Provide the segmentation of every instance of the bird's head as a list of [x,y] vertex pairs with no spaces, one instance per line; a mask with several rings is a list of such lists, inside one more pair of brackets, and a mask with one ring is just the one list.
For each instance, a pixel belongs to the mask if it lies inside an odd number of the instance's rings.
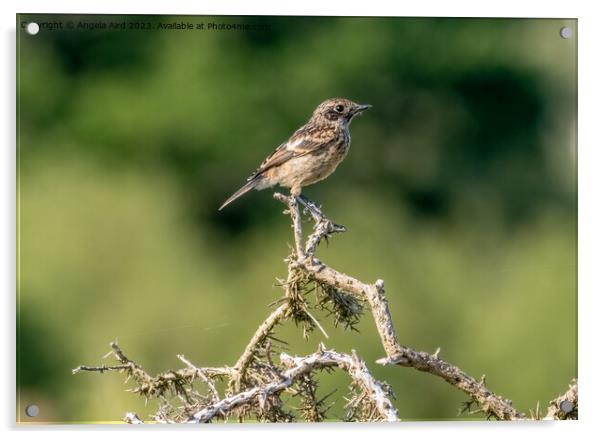
[[321,103],[315,110],[312,117],[313,121],[319,121],[323,122],[347,124],[356,116],[360,114],[367,109],[371,107],[371,105],[361,105],[344,98],[332,98]]

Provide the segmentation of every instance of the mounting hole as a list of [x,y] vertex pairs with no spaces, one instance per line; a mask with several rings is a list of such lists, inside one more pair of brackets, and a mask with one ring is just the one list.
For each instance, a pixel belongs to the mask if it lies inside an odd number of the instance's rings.
[[559,407],[562,412],[566,414],[570,413],[574,409],[574,405],[571,401],[565,400],[560,403]]
[[39,412],[39,408],[37,405],[33,404],[26,406],[25,411],[26,415],[30,417],[34,417],[38,416]]
[[573,32],[572,28],[568,27],[562,27],[559,32],[561,37],[564,39],[569,39],[572,37],[573,33]]
[[38,24],[34,22],[31,22],[27,24],[26,28],[26,32],[31,35],[35,35],[39,33],[40,28]]

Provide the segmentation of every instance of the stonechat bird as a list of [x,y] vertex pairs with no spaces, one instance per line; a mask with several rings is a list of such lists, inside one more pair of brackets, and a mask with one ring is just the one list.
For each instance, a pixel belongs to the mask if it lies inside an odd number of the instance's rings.
[[325,101],[316,108],[308,122],[300,128],[285,142],[276,148],[274,152],[267,157],[260,166],[247,180],[246,184],[225,201],[219,209],[221,210],[236,199],[253,189],[260,190],[277,185],[290,188],[291,195],[296,197],[300,196],[302,188],[322,180],[329,176],[346,156],[350,146],[350,136],[349,125],[353,118],[372,106],[361,105],[344,98],[334,98]]

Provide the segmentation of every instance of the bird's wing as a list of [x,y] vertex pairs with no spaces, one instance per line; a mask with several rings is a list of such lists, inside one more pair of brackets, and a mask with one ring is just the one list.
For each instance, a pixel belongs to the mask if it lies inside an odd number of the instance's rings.
[[293,158],[299,157],[317,151],[326,146],[329,142],[311,135],[311,133],[306,130],[302,128],[295,132],[288,141],[282,144],[271,154],[267,157],[256,171],[249,177],[249,181],[269,169],[280,165]]

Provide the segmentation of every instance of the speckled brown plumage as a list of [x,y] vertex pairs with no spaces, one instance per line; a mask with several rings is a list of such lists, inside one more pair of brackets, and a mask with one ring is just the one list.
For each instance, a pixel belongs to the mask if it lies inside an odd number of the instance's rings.
[[285,142],[266,158],[256,171],[248,178],[247,183],[220,206],[220,210],[252,189],[260,190],[277,185],[290,188],[292,196],[299,196],[302,188],[322,180],[331,174],[348,153],[350,142],[349,124],[354,117],[370,107],[369,105],[360,105],[343,98],[334,98],[321,103],[315,110],[308,123],[301,127]]

